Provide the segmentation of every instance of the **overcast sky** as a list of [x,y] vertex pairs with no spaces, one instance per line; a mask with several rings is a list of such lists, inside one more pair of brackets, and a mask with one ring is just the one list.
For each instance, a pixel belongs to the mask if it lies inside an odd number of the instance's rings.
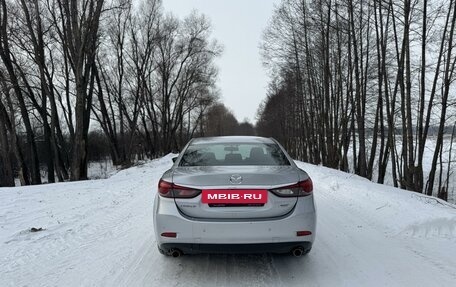
[[262,65],[258,47],[260,42],[262,33],[271,17],[274,4],[278,4],[281,0],[163,0],[163,5],[166,11],[171,12],[182,18],[195,9],[209,17],[213,27],[213,36],[223,45],[224,49],[222,57],[218,59],[219,75],[218,86],[221,90],[222,102],[233,111],[238,120],[242,121],[247,117],[254,124],[255,116],[260,102],[265,98],[267,86],[269,81],[265,70]]

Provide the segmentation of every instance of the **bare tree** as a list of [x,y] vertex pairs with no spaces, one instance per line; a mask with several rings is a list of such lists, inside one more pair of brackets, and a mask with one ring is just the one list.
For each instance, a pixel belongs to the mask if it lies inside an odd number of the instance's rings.
[[[431,4],[427,1],[367,1],[362,2],[349,0],[284,0],[276,9],[269,25],[264,34],[262,45],[263,58],[272,75],[271,90],[258,115],[258,131],[264,135],[271,135],[282,138],[287,147],[297,157],[311,162],[353,171],[362,176],[384,183],[390,166],[392,183],[405,189],[432,194],[436,187],[444,184],[442,163],[444,134],[448,129],[445,125],[454,115],[453,102],[451,95],[455,62],[453,52],[454,17],[454,0],[442,0]],[[424,174],[423,160],[425,148],[429,143],[429,130],[434,128],[438,132],[430,174]],[[419,54],[413,46],[421,46]],[[438,172],[438,183],[433,182]],[[427,177],[427,188],[423,185]],[[282,103],[288,108],[285,112]]]
[[[180,148],[194,135],[204,134],[205,121],[208,108],[216,102],[218,95],[216,84],[217,70],[213,61],[221,54],[221,47],[211,36],[211,25],[205,16],[194,12],[184,19],[162,13],[161,0],[134,2],[130,0],[99,1],[55,0],[0,1],[0,72],[1,97],[0,114],[0,160],[3,168],[0,172],[1,183],[7,185],[14,184],[14,171],[18,171],[21,184],[41,183],[41,171],[47,169],[47,182],[87,179],[87,172],[89,137],[94,138],[93,149],[105,143],[114,164],[130,165],[134,160],[147,156],[152,157]],[[99,128],[103,131],[106,141],[102,138]]]
[[33,130],[25,100],[24,93],[20,85],[18,73],[14,66],[14,60],[10,48],[10,41],[8,27],[8,10],[6,0],[2,0],[0,3],[1,14],[0,15],[0,56],[8,75],[8,80],[13,88],[15,96],[19,105],[21,114],[26,131],[28,151],[32,162],[30,170],[31,172],[31,180],[32,184],[37,184],[41,183],[41,180],[39,168],[39,163],[36,144],[34,131]]
[[74,76],[76,105],[75,106],[75,131],[71,161],[71,180],[87,179],[87,144],[93,93],[94,89],[94,81],[95,75],[94,70],[96,66],[96,53],[98,45],[98,32],[101,14],[104,1],[100,0],[96,1],[92,0],[82,3],[76,0],[57,0],[58,5],[61,18],[61,39],[65,53],[68,57],[71,69]]

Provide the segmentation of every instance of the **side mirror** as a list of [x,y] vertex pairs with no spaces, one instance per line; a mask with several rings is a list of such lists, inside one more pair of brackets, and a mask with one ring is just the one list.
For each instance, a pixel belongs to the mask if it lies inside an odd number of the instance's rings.
[[177,156],[175,157],[172,158],[173,163],[175,163],[178,157]]

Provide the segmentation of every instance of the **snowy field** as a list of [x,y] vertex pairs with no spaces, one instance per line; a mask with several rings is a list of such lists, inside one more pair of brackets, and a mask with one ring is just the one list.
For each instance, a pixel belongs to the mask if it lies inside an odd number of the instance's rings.
[[[449,135],[445,135],[444,138],[443,149],[442,164],[443,176],[442,180],[444,181],[449,167],[450,169],[448,187],[448,202],[456,204],[456,158],[456,144],[451,145],[451,139]],[[423,163],[424,182],[426,185],[431,168],[436,145],[436,137],[429,136],[424,150]],[[385,181],[383,182],[387,185],[394,186],[394,183],[392,173],[392,164],[390,156],[386,172]],[[439,184],[440,165],[438,161],[434,186],[434,196],[437,196],[437,192]],[[396,156],[400,157],[402,150],[402,140],[400,135],[396,135]],[[351,145],[348,152],[348,157],[350,165],[350,172],[354,173],[353,160],[353,146]],[[373,181],[376,182],[378,178],[378,155],[374,162]],[[372,142],[372,137],[367,137],[368,146],[371,146]],[[377,146],[380,146],[380,139],[378,139]],[[395,167],[399,170],[399,166]],[[356,143],[359,147],[359,142]],[[445,182],[442,184],[446,186]]]
[[[176,258],[164,257],[158,253],[153,232],[152,210],[156,184],[161,174],[172,165],[171,154],[161,159],[118,172],[108,179],[27,187],[0,188],[0,286],[427,286],[456,286],[456,206],[426,196],[375,184],[353,175],[303,163],[297,163],[313,177],[318,216],[316,241],[310,255],[298,258],[280,255],[199,255]],[[32,233],[30,228],[43,229]]]

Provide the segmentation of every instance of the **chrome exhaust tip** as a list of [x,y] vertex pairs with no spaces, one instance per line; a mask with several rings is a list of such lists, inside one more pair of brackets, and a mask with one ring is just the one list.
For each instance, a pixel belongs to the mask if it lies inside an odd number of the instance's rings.
[[183,255],[182,251],[178,249],[170,249],[169,251],[169,255],[175,258],[177,258]]
[[304,253],[304,251],[302,247],[295,247],[297,248],[293,248],[291,251],[292,255],[295,257],[299,257],[303,255]]

